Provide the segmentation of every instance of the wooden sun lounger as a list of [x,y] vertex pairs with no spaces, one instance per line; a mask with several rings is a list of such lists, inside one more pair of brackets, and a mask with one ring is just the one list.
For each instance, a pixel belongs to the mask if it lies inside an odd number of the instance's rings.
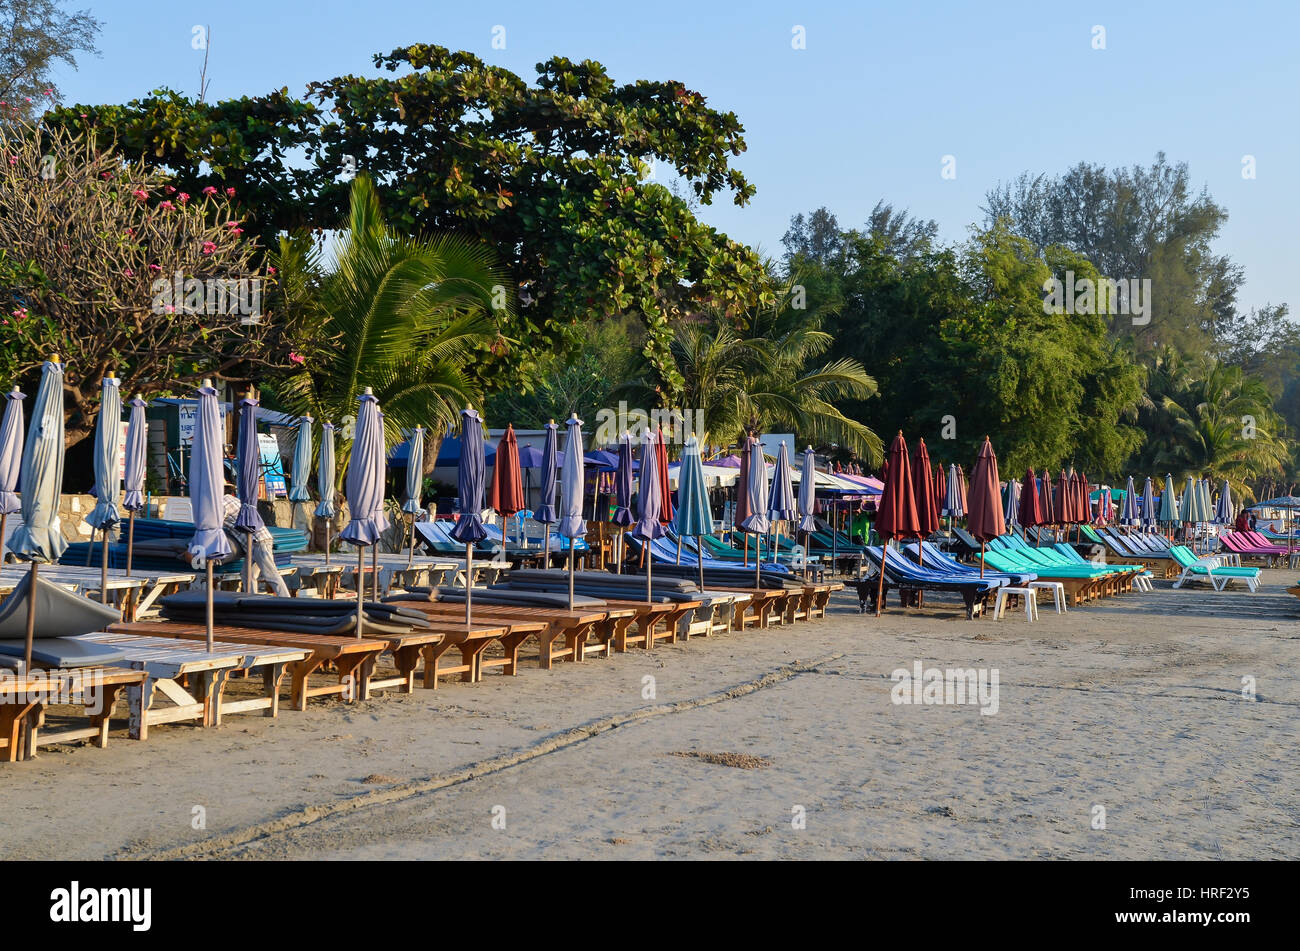
[[[0,750],[7,762],[31,759],[38,747],[90,738],[99,748],[106,747],[112,710],[122,689],[142,684],[146,675],[141,671],[120,667],[92,667],[69,671],[35,670],[28,674],[6,673],[0,697]],[[42,733],[46,706],[65,702],[73,695],[99,702],[97,712],[85,712],[90,725]]]
[[[307,649],[215,642],[212,655],[203,647],[174,639],[123,633],[104,632],[85,635],[85,639],[111,646],[126,654],[123,664],[147,674],[143,684],[128,688],[130,735],[136,739],[147,739],[149,726],[197,719],[203,727],[219,726],[226,715],[259,710],[270,718],[279,715],[279,691],[287,666],[307,658]],[[233,701],[224,700],[224,692],[232,674],[238,671],[247,674],[259,671],[264,689],[261,696]],[[154,706],[160,696],[172,702],[166,706]]]
[[[340,696],[348,702],[368,698],[367,661],[389,648],[386,640],[278,631],[269,631],[225,625],[215,625],[214,636],[219,641],[274,647],[302,648],[309,653],[301,660],[290,664],[291,684],[291,704],[295,710],[305,710],[309,698],[325,696]],[[109,632],[187,640],[206,641],[205,625],[185,622],[155,621],[151,622],[123,622],[109,626]],[[333,664],[338,674],[338,684],[313,687],[309,685],[309,677],[327,663]]]
[[612,610],[633,612],[614,626],[612,645],[616,652],[625,653],[629,647],[640,645],[643,649],[650,650],[661,639],[675,644],[679,637],[679,625],[685,615],[702,606],[702,602],[696,601],[670,602],[648,602],[627,600],[607,599],[606,604]]
[[[481,660],[481,667],[502,667],[504,675],[515,675],[518,670],[518,655],[523,644],[529,637],[536,637],[539,648],[539,664],[542,669],[551,669],[554,661],[567,658],[580,661],[591,653],[607,652],[612,630],[609,626],[611,612],[605,609],[581,609],[574,611],[529,606],[474,603],[471,611],[476,621],[506,625],[507,630],[498,638],[504,650],[504,657]],[[402,601],[401,606],[416,608],[431,616],[464,621],[464,604],[457,602]],[[586,643],[592,637],[596,637],[597,644]]]
[[[751,588],[728,586],[715,586],[716,590],[737,592],[748,595],[750,599],[744,610],[738,611],[733,619],[732,630],[741,631],[748,627],[768,628],[772,622],[773,615],[779,607],[783,611],[788,601],[787,594],[792,593],[784,589]],[[800,590],[794,594],[803,594]]]

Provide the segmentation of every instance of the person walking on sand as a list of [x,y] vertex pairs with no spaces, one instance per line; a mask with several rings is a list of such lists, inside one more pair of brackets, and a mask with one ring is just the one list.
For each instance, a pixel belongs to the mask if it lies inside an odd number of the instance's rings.
[[257,593],[259,573],[263,580],[273,587],[277,596],[288,597],[290,592],[274,561],[272,536],[264,525],[250,536],[244,532],[235,530],[235,523],[240,510],[240,502],[234,485],[228,481],[224,484],[223,506],[224,530],[233,543],[243,549],[247,538],[251,552],[245,550],[245,557],[251,557],[251,593]]

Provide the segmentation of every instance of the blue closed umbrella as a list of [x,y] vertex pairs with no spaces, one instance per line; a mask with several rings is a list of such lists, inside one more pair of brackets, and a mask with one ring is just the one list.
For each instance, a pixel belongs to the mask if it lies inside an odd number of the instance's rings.
[[241,505],[233,527],[244,534],[244,574],[243,591],[252,593],[252,572],[254,535],[265,526],[257,506],[258,491],[261,473],[261,461],[256,429],[258,400],[250,394],[240,402],[239,438],[237,449],[237,491]]
[[1129,475],[1126,485],[1125,496],[1121,506],[1118,521],[1121,525],[1132,526],[1137,525],[1139,521],[1137,510],[1137,501],[1135,497],[1135,487],[1133,478]]
[[803,454],[798,505],[798,512],[800,519],[798,531],[802,533],[811,533],[816,531],[815,510],[815,453],[811,446],[807,446]]
[[329,564],[332,541],[332,524],[337,512],[335,502],[335,427],[326,421],[322,426],[321,441],[317,470],[317,489],[319,501],[314,513],[315,517],[327,520],[325,528],[325,563]]
[[94,466],[96,481],[96,504],[87,517],[87,522],[102,533],[101,565],[101,603],[107,604],[108,530],[120,522],[120,514],[117,503],[118,485],[121,478],[120,464],[121,436],[120,422],[121,414],[120,380],[106,376],[101,383],[101,405],[96,427]]
[[465,619],[467,627],[471,622],[473,577],[472,570],[473,547],[487,535],[481,514],[483,508],[486,464],[481,416],[470,407],[462,412],[461,456],[458,465],[458,520],[450,532],[451,537],[466,545],[466,604]]
[[1228,481],[1224,478],[1215,509],[1215,521],[1222,525],[1227,525],[1232,523],[1235,513],[1235,507],[1232,500],[1231,491]]
[[221,420],[216,391],[206,379],[199,389],[190,463],[189,490],[195,532],[187,546],[194,566],[206,568],[206,620],[207,650],[213,651],[213,562],[230,554],[232,549],[224,531],[224,514],[222,500],[224,482]]
[[382,476],[385,452],[382,425],[377,401],[368,386],[360,398],[345,483],[345,494],[349,509],[349,524],[338,534],[341,540],[357,546],[358,562],[356,581],[357,596],[356,637],[362,637],[364,590],[364,548],[375,545],[388,524],[382,510],[383,491]]
[[6,396],[6,407],[0,427],[0,571],[3,567],[5,547],[5,525],[8,515],[21,511],[21,504],[16,492],[22,459],[22,447],[24,436],[24,424],[22,406],[25,395],[15,386]]
[[614,484],[615,510],[612,517],[613,522],[621,527],[617,537],[616,573],[621,573],[623,557],[623,530],[635,522],[632,511],[633,489],[633,452],[630,434],[624,432],[619,442],[618,463]]
[[534,520],[543,525],[544,547],[544,565],[549,568],[549,558],[550,526],[558,520],[554,502],[556,490],[558,462],[557,439],[557,425],[552,420],[545,425],[545,435],[541,461],[542,476],[539,492],[539,503],[534,513]]
[[960,518],[965,515],[960,482],[960,476],[956,464],[951,464],[949,470],[945,488],[945,497],[941,514],[950,518],[949,526],[953,518]]
[[[713,520],[703,470],[699,444],[695,435],[691,434],[687,438],[683,447],[682,459],[678,474],[678,504],[673,517],[673,528],[679,538],[678,559],[680,564],[681,536],[690,535],[697,539],[713,532]],[[698,545],[697,562],[699,566],[699,589],[703,592],[703,547]]]
[[293,468],[291,484],[288,494],[288,499],[295,503],[310,501],[309,485],[312,453],[312,429],[313,419],[309,414],[300,418],[298,425],[292,464]]
[[569,539],[569,609],[573,610],[574,592],[574,539],[583,537],[586,533],[586,523],[583,514],[583,492],[585,476],[585,462],[582,451],[582,421],[574,414],[566,421],[567,433],[562,467],[558,519],[558,532],[561,537]]
[[638,516],[632,528],[632,533],[642,539],[647,578],[646,597],[648,603],[651,599],[652,569],[653,558],[650,549],[650,542],[664,535],[664,528],[660,520],[662,508],[661,488],[658,467],[657,445],[654,433],[647,429],[644,435],[639,476]]
[[1154,498],[1153,480],[1148,476],[1145,480],[1142,499],[1141,524],[1148,529],[1154,528],[1157,522],[1157,513]]
[[131,400],[124,456],[124,488],[123,507],[128,513],[128,537],[125,574],[130,578],[132,567],[134,526],[135,514],[145,506],[144,491],[147,437],[147,424],[145,416],[146,403],[138,396]]
[[769,519],[773,521],[789,521],[794,517],[796,510],[790,463],[786,443],[782,442],[779,448],[771,482],[770,500],[768,510]]
[[411,537],[408,555],[408,567],[412,564],[415,542],[414,523],[418,514],[422,512],[421,499],[423,477],[424,441],[424,427],[417,426],[413,435],[407,460],[405,487],[405,499],[402,506],[402,512],[411,515]]
[[1008,480],[1004,492],[1003,500],[1006,526],[1009,531],[1018,526],[1019,500],[1021,489],[1021,483],[1013,478]]

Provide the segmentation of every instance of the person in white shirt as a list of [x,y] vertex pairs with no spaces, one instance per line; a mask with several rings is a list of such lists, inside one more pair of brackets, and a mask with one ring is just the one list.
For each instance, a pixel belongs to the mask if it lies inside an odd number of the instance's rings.
[[272,537],[265,525],[251,535],[235,527],[241,504],[235,493],[235,486],[227,481],[223,498],[224,530],[234,544],[245,550],[245,557],[249,555],[247,549],[251,546],[251,579],[253,592],[257,592],[259,576],[273,587],[277,596],[289,597],[289,590],[274,561]]

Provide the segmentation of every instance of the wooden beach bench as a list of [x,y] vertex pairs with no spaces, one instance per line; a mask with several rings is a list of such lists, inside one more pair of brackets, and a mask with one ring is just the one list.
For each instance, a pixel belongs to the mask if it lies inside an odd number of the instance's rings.
[[[291,664],[303,661],[309,655],[307,649],[215,642],[211,655],[204,646],[170,638],[141,636],[133,633],[102,632],[85,635],[85,639],[112,647],[125,655],[124,665],[147,674],[143,684],[128,688],[129,725],[132,738],[147,740],[149,726],[195,720],[205,727],[219,726],[226,715],[261,710],[268,718],[279,715],[279,692],[285,672]],[[259,696],[237,700],[225,700],[224,693],[233,673],[259,674],[264,688]],[[170,700],[169,705],[156,706],[158,699]]]
[[[31,759],[38,747],[89,739],[101,749],[107,744],[111,715],[119,694],[127,688],[140,685],[146,676],[143,672],[123,667],[88,667],[70,671],[36,670],[21,674],[6,670],[0,683],[0,752],[8,762]],[[65,728],[42,733],[47,706],[68,704],[75,696],[87,703],[87,726]],[[91,705],[98,708],[91,713]]]
[[[539,667],[550,670],[555,661],[570,658],[578,662],[591,653],[608,652],[608,644],[613,632],[606,633],[606,624],[610,619],[610,612],[604,609],[579,609],[571,612],[565,609],[482,603],[472,604],[472,614],[476,622],[503,624],[508,630],[498,638],[504,652],[503,658],[480,659],[480,674],[482,668],[502,667],[505,675],[515,675],[518,670],[518,660],[521,647],[531,636],[536,638],[539,651]],[[413,607],[433,617],[463,624],[464,602],[401,601],[402,607]],[[594,636],[597,644],[586,643]]]

